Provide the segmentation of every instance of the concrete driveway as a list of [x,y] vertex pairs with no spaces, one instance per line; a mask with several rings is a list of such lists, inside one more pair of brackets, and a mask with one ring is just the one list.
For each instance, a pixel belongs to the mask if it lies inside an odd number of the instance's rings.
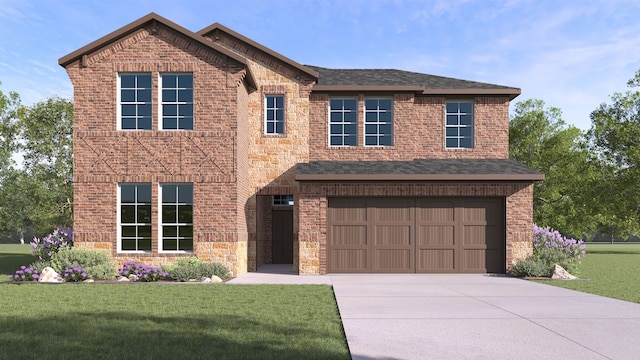
[[297,276],[288,271],[276,271],[269,273],[250,273],[235,279],[229,283],[332,284],[350,349],[353,359],[640,359],[640,305],[503,276],[475,275],[388,275],[384,274],[362,275]]

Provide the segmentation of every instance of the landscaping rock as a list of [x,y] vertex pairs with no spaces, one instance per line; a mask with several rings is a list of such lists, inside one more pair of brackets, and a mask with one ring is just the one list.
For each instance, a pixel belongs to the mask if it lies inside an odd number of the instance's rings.
[[117,281],[120,282],[129,282],[130,280],[130,279],[124,276],[121,276],[117,278]]
[[551,278],[553,279],[562,280],[573,280],[578,279],[576,276],[572,275],[568,272],[562,267],[560,265],[556,264]]
[[134,274],[130,274],[128,278],[129,280],[134,282],[139,280],[139,277],[138,276]]
[[54,269],[50,267],[45,267],[42,272],[39,279],[39,282],[43,282],[58,283],[63,282],[58,273],[56,273]]
[[94,281],[94,279],[87,279],[82,282],[89,283],[93,283]]
[[211,278],[211,282],[214,283],[221,283],[224,281],[221,278],[215,275],[214,274]]
[[212,279],[207,277],[202,277],[199,282],[202,283],[211,283],[212,281]]

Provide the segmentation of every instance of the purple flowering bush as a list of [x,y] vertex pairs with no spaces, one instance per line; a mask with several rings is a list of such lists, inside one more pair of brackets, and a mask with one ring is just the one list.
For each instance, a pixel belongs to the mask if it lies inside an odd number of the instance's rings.
[[30,244],[32,247],[31,251],[33,255],[38,257],[40,261],[47,261],[51,260],[52,256],[62,248],[73,246],[72,233],[72,229],[60,228],[56,228],[53,233],[41,239],[34,237]]
[[160,268],[149,265],[143,264],[139,264],[132,261],[127,261],[122,268],[118,270],[118,276],[128,277],[131,275],[137,276],[138,280],[141,281],[148,282],[161,280],[166,278],[170,275]]
[[586,247],[583,241],[565,237],[561,235],[558,231],[550,228],[551,227],[541,228],[534,224],[534,239],[533,243],[534,253],[534,258],[537,257],[551,261],[555,261],[566,269],[560,262],[564,263],[569,267],[578,265],[586,253]]
[[14,281],[38,281],[40,274],[38,270],[31,267],[27,267],[23,265],[12,275],[8,275],[9,280]]
[[87,280],[89,276],[86,270],[81,266],[74,265],[70,265],[62,271],[61,270],[60,277],[66,282],[77,282]]
[[556,230],[549,227],[543,228],[534,224],[533,229],[534,240],[533,241],[533,257],[519,262],[512,268],[510,273],[515,276],[521,277],[530,276],[550,276],[556,263],[561,266],[574,275],[578,271],[577,266],[585,256],[586,252],[586,248],[583,241],[565,237]]

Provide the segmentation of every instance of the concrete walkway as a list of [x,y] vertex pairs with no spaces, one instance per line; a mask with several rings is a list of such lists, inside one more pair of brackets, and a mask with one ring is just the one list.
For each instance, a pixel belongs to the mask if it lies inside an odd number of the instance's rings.
[[503,276],[477,275],[389,275],[385,274],[357,275],[298,276],[284,267],[280,273],[267,267],[259,269],[273,273],[249,273],[233,280],[228,283],[332,284],[334,290],[348,343],[353,359],[640,359],[640,305]]

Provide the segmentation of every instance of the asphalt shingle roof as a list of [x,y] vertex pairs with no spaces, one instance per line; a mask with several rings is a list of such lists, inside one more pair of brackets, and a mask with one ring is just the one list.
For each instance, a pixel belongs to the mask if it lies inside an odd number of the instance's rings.
[[298,163],[296,169],[296,178],[302,180],[322,180],[339,179],[348,180],[386,178],[400,180],[404,178],[418,180],[504,180],[542,180],[542,174],[514,160],[508,159],[417,159],[412,161],[315,161],[307,163]]
[[393,69],[332,69],[309,65],[304,65],[316,71],[319,75],[317,85],[351,85],[374,86],[422,86],[426,89],[486,89],[490,90],[507,89],[511,89],[516,90],[516,88],[499,85],[433,75]]

